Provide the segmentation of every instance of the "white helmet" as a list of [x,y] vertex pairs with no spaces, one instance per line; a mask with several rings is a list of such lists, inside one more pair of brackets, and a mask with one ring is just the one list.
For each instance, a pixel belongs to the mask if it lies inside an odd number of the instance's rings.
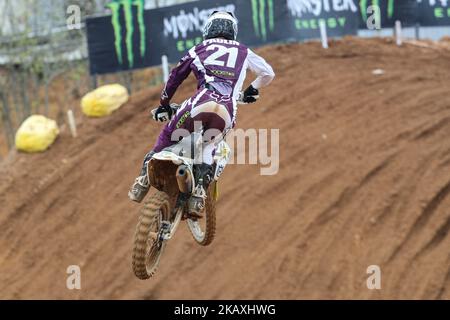
[[237,20],[231,12],[219,11],[214,11],[210,16],[206,22],[203,32],[203,38],[206,39],[217,38],[222,37],[229,40],[236,40],[237,35],[238,31],[238,24]]

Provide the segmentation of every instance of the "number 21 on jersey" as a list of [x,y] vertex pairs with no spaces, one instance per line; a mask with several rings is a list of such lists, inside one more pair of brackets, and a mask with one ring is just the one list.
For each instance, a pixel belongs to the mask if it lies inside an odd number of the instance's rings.
[[207,51],[216,50],[204,60],[204,64],[207,65],[225,66],[225,62],[218,59],[226,55],[228,56],[226,63],[226,67],[231,68],[235,68],[238,54],[238,48],[234,47],[229,48],[222,45],[218,45],[214,44],[207,47],[206,49]]

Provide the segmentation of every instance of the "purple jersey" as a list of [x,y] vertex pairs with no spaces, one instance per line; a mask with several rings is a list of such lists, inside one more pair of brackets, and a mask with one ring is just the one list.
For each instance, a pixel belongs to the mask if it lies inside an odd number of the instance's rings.
[[272,68],[259,56],[244,45],[236,41],[217,38],[206,40],[194,47],[182,58],[178,64],[172,71],[161,96],[161,105],[168,105],[179,85],[187,78],[191,71],[193,72],[198,81],[198,89],[203,88],[208,85],[214,89],[219,95],[231,97],[233,100],[237,100],[246,76],[246,71],[248,68],[257,74],[257,79],[251,84],[257,89],[270,83],[274,76]]
[[[237,102],[248,68],[258,76],[252,83],[253,87],[257,89],[269,84],[275,76],[271,66],[265,60],[243,45],[236,41],[215,38],[206,40],[191,49],[171,72],[165,87],[162,92],[160,102],[162,106],[169,104],[179,85],[193,72],[198,81],[198,89],[196,93],[182,104],[170,121],[163,129],[153,149],[156,153],[179,141],[171,136],[178,129],[184,129],[192,133],[195,129],[195,121],[201,121],[203,131],[211,129],[219,130],[222,134],[214,139],[223,137],[230,128],[234,127],[236,119]],[[212,149],[204,148],[203,156],[204,162],[211,164],[214,147],[214,143],[210,143]],[[144,164],[144,171],[146,162],[152,157],[146,157]]]

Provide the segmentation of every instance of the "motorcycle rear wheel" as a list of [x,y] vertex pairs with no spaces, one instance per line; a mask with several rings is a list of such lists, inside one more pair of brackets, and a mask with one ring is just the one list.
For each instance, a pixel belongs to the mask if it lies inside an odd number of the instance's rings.
[[132,260],[132,265],[133,271],[136,277],[142,280],[148,279],[154,275],[158,267],[160,259],[165,247],[165,240],[161,243],[158,239],[162,221],[170,221],[170,206],[169,197],[165,192],[158,191],[148,199],[140,211],[140,215],[138,223],[136,227]]

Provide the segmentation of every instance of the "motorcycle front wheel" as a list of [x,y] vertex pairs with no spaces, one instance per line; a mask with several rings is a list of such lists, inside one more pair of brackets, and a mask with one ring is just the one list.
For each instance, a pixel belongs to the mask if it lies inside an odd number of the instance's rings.
[[187,223],[190,231],[194,239],[199,245],[206,246],[210,244],[213,240],[215,235],[216,227],[216,200],[214,196],[214,190],[216,186],[217,181],[213,181],[210,185],[208,189],[206,202],[205,203],[205,208],[203,217],[199,219],[194,219],[188,218]]

